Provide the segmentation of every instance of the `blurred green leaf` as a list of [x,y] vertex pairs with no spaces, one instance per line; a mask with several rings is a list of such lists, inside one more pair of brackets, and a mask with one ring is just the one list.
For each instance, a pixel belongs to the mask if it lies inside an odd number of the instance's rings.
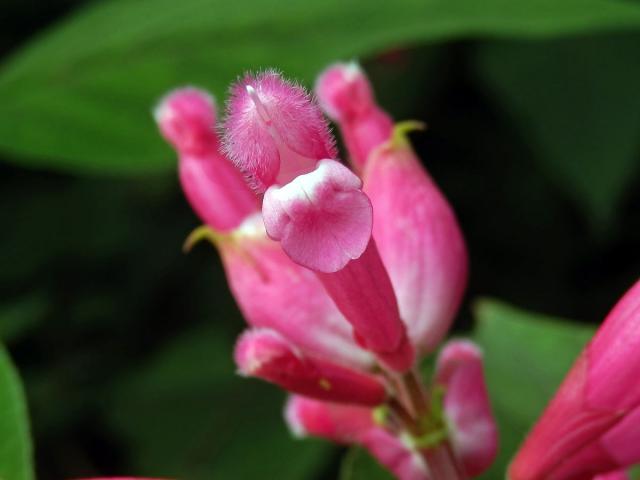
[[244,70],[274,66],[307,82],[327,63],[421,42],[482,35],[505,37],[542,37],[580,32],[629,29],[640,26],[640,7],[632,2],[603,2],[599,0],[539,0],[527,2],[492,0],[488,2],[436,0],[405,0],[401,2],[381,2],[328,0],[324,2],[255,0],[250,3],[215,0],[118,0],[94,3],[17,53],[0,73],[0,148],[17,156],[15,160],[37,166],[85,172],[142,172],[172,167],[172,157],[157,135],[149,111],[155,100],[168,89],[187,82],[209,87],[218,95],[225,93],[228,83]]
[[592,328],[559,319],[524,311],[494,300],[483,300],[478,303],[476,310],[477,326],[476,339],[484,349],[486,377],[494,411],[498,421],[500,436],[500,449],[498,458],[490,470],[481,478],[492,479],[502,479],[509,462],[527,433],[541,413],[583,347],[593,334]]
[[637,93],[640,82],[640,34],[587,37],[538,42],[493,42],[482,45],[477,51],[476,62],[477,70],[494,94],[497,102],[501,102],[517,122],[537,159],[559,187],[565,190],[584,212],[594,228],[601,231],[609,227],[617,206],[638,169],[640,150],[640,97]]
[[27,408],[23,390],[17,373],[6,350],[0,344],[0,440],[0,479],[13,480],[32,480],[34,477],[32,461],[32,449],[30,437]]
[[239,378],[235,373],[230,350],[234,340],[213,328],[205,327],[184,336],[155,356],[150,363],[133,372],[117,387],[111,408],[113,425],[128,442],[127,448],[139,474],[194,480],[276,478],[285,480],[310,479],[321,468],[330,449],[327,444],[314,441],[295,441],[287,431],[282,415],[283,396],[276,387],[253,380]]

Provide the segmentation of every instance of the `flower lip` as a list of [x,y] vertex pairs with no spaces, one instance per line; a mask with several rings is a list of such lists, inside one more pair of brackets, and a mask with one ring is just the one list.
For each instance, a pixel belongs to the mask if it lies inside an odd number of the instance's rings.
[[257,75],[248,74],[233,86],[227,106],[227,115],[224,125],[224,148],[230,159],[246,174],[255,190],[262,194],[272,184],[285,184],[299,174],[311,171],[319,159],[336,157],[334,142],[321,111],[303,87],[283,79],[277,71],[269,70]]

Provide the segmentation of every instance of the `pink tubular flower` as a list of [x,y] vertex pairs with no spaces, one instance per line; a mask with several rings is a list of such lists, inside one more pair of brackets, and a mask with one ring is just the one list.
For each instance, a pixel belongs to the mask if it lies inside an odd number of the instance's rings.
[[468,476],[477,476],[489,467],[497,454],[498,440],[497,426],[492,414],[482,368],[482,354],[479,348],[470,341],[456,340],[445,345],[441,351],[438,360],[436,376],[436,382],[445,388],[444,409],[451,431],[453,445],[461,459]]
[[417,124],[408,122],[397,127],[394,133],[390,118],[376,103],[368,80],[356,63],[331,65],[319,78],[316,84],[316,93],[325,112],[337,122],[357,168],[363,171],[364,189],[372,203],[374,212],[373,236],[391,279],[398,301],[401,316],[407,324],[409,337],[416,348],[423,353],[431,352],[446,334],[458,309],[467,281],[468,260],[464,240],[453,211],[447,201],[419,161],[405,137],[405,131]]
[[376,104],[370,84],[364,73],[356,62],[346,64],[342,63],[334,64],[326,69],[318,78],[315,89],[320,105],[327,115],[339,125],[346,145],[351,155],[352,162],[358,170],[362,169],[374,148],[387,141],[391,136],[393,128],[393,123],[389,115]]
[[434,182],[423,168],[404,135],[403,126],[398,126],[392,139],[378,148],[370,156],[364,172],[364,189],[371,200],[376,214],[373,234],[397,295],[401,316],[407,324],[409,337],[417,349],[423,352],[430,352],[440,343],[448,330],[458,309],[467,281],[468,260],[464,240],[452,209]]
[[201,90],[188,87],[172,91],[161,100],[154,111],[154,115],[161,132],[167,141],[173,145],[179,156],[179,173],[181,184],[185,194],[194,210],[205,223],[217,230],[226,231],[238,226],[247,215],[257,211],[258,205],[255,197],[247,186],[242,176],[219,151],[219,142],[214,129],[216,120],[215,103],[212,96]]
[[246,376],[255,376],[277,384],[290,391],[318,399],[375,406],[383,403],[386,397],[385,387],[379,379],[374,376],[343,367],[324,359],[308,357],[302,354],[274,330],[262,329],[253,329],[245,332],[236,343],[235,359],[241,373]]
[[584,349],[540,419],[528,436],[509,469],[509,479],[514,480],[559,480],[580,479],[628,467],[640,461],[640,431],[637,427],[640,421],[640,367],[640,280],[623,297],[609,314],[591,341]]
[[[371,237],[373,218],[370,201],[362,191],[360,179],[334,159],[333,141],[321,113],[302,88],[287,82],[274,72],[267,72],[254,78],[247,76],[233,88],[226,124],[226,151],[237,166],[246,173],[257,190],[265,193],[262,209],[267,233],[281,244],[283,249],[293,261],[318,273],[328,293],[353,327],[358,340],[393,370],[406,371],[413,365],[414,357],[389,279]],[[360,286],[359,300],[341,293]],[[362,305],[376,306],[363,310]]]

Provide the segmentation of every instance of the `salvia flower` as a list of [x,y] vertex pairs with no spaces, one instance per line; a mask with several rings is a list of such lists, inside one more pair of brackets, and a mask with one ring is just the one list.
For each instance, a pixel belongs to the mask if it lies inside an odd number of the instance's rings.
[[[194,150],[206,166],[206,179],[199,182],[180,176],[186,196],[205,223],[188,238],[187,247],[205,237],[219,250],[231,289],[250,327],[236,343],[235,358],[240,374],[264,379],[293,393],[284,415],[296,436],[315,435],[341,444],[360,444],[401,480],[468,478],[487,469],[496,454],[497,436],[484,382],[481,352],[471,342],[453,341],[441,351],[433,379],[425,386],[414,367],[421,356],[433,353],[443,339],[457,311],[466,282],[468,260],[462,236],[450,205],[420,164],[406,137],[407,123],[394,128],[389,116],[375,103],[370,84],[359,67],[335,65],[317,83],[319,99],[345,136],[355,172],[340,162],[322,112],[303,88],[270,71],[244,77],[232,87],[226,119],[216,133],[212,100],[203,92],[191,89],[178,90],[162,101],[156,115],[161,131],[178,152],[181,164]],[[226,201],[239,194],[242,208],[228,208]],[[185,102],[171,110],[173,94]],[[224,180],[229,168],[236,169],[231,181]],[[232,221],[220,222],[221,208]],[[224,201],[208,194],[212,188]]]
[[[224,129],[226,151],[239,169],[246,173],[259,192],[264,191],[262,210],[267,234],[282,245],[283,250],[295,262],[316,272],[331,297],[353,327],[360,341],[389,367],[398,371],[406,371],[412,367],[414,357],[387,272],[383,267],[372,236],[373,212],[370,200],[363,191],[361,179],[337,161],[332,138],[321,112],[302,87],[287,82],[273,71],[254,76],[246,76],[233,87]],[[360,293],[356,296],[348,294],[353,288]]]
[[593,338],[582,352],[543,414],[527,438],[510,467],[508,476],[512,480],[563,480],[588,478],[628,467],[640,461],[640,325],[640,280],[626,293],[609,314]]
[[219,151],[219,140],[214,131],[216,120],[215,102],[212,96],[199,89],[188,87],[172,91],[161,100],[155,110],[154,115],[163,136],[174,146],[179,156],[179,174],[182,187],[194,210],[205,223],[220,231],[225,231],[238,227],[245,217],[258,209],[257,201],[241,175]]
[[315,89],[320,105],[326,114],[339,125],[353,164],[357,170],[361,170],[366,163],[370,153],[377,147],[389,139],[393,129],[393,123],[391,117],[379,107],[375,101],[371,86],[364,73],[356,62],[347,63],[339,63],[329,67],[317,79]]

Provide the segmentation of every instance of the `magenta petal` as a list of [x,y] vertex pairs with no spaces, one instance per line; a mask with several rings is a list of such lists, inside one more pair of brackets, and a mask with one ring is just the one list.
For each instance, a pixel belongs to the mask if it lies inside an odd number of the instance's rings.
[[626,471],[622,470],[617,470],[604,474],[596,475],[592,480],[631,480],[629,476]]
[[632,287],[616,305],[604,321],[588,348],[589,364],[589,379],[587,387],[587,402],[594,408],[616,410],[633,408],[640,404],[640,280]]
[[472,477],[479,475],[489,467],[497,455],[498,441],[497,426],[493,416],[483,374],[482,353],[476,345],[469,341],[455,340],[445,345],[439,356],[436,374],[438,383],[445,387],[444,409],[452,429],[452,441],[468,475]]
[[258,203],[254,193],[249,189],[242,175],[219,151],[219,143],[214,129],[216,116],[213,98],[203,91],[189,87],[172,91],[162,99],[155,111],[155,117],[162,134],[177,150],[179,157],[179,174],[181,186],[191,206],[204,223],[216,230],[224,232],[235,228],[249,216],[258,211]]
[[388,276],[375,246],[375,242],[372,240],[361,257],[348,263],[343,269],[331,274],[318,274],[325,288],[340,310],[352,325],[357,339],[361,345],[374,352],[391,369],[401,371],[410,369],[414,361],[413,349],[406,336],[406,328],[400,318],[394,293]]
[[628,466],[640,462],[640,404],[632,412],[628,413],[614,426],[603,436],[600,442],[611,458],[615,460],[619,466]]
[[346,64],[340,63],[329,67],[321,74],[317,80],[315,88],[321,107],[333,120],[337,122],[354,166],[359,169],[363,168],[372,150],[388,140],[392,134],[393,124],[391,118],[376,104],[370,84],[364,73],[357,64],[353,63]]
[[215,132],[216,117],[215,102],[214,97],[204,90],[192,87],[183,87],[171,91],[160,100],[154,111],[154,117],[163,136],[178,152],[190,154],[204,154],[218,151],[219,142]]
[[308,354],[329,359],[343,365],[364,370],[370,369],[374,361],[373,356],[354,343],[352,328],[327,294],[321,283],[313,272],[294,263],[282,250],[279,244],[266,237],[261,217],[257,216],[233,233],[231,238],[221,241],[219,247],[231,289],[248,323],[255,327],[265,327],[274,329]]
[[254,187],[260,192],[264,192],[267,188],[277,182],[286,183],[300,173],[311,170],[316,161],[325,158],[335,158],[336,154],[332,136],[320,111],[302,87],[287,81],[274,71],[268,71],[256,76],[248,75],[232,87],[231,94],[227,109],[227,119],[225,123],[225,150],[237,166],[250,177]]
[[355,405],[348,405],[317,400],[297,395],[290,395],[285,408],[285,419],[291,431],[298,437],[313,436],[323,438],[337,443],[346,444],[356,443],[366,431],[374,427],[371,408]]
[[364,175],[364,189],[371,200],[374,210],[373,235],[392,282],[397,297],[401,315],[407,326],[409,337],[419,352],[425,353],[434,349],[444,338],[457,312],[467,281],[468,259],[464,240],[453,211],[442,194],[421,165],[408,144],[401,140],[394,140],[377,150],[369,160]]
[[360,441],[374,457],[400,480],[429,480],[429,476],[428,469],[422,456],[416,451],[411,449],[402,442],[399,438],[394,436],[382,428],[374,428],[365,433]]
[[240,372],[244,375],[257,377],[276,384],[289,391],[322,400],[375,406],[383,403],[387,395],[383,384],[377,377],[343,367],[326,360],[305,356],[275,331],[266,329],[253,329],[245,332],[237,342],[234,356]]
[[266,192],[263,203],[263,213],[266,230],[270,237],[280,241],[283,249],[295,262],[315,271],[330,273],[341,269],[351,260],[361,256],[369,242],[372,225],[372,211],[370,201],[360,189],[361,180],[338,162],[331,160],[322,160],[313,172],[299,176],[283,187],[272,187]]
[[536,480],[544,478],[581,478],[627,466],[627,461],[634,462],[640,460],[640,442],[637,434],[638,410],[640,406],[640,389],[638,382],[640,371],[638,350],[640,346],[640,282],[637,282],[616,305],[575,363],[540,419],[531,432],[510,467],[509,478],[513,480]]

